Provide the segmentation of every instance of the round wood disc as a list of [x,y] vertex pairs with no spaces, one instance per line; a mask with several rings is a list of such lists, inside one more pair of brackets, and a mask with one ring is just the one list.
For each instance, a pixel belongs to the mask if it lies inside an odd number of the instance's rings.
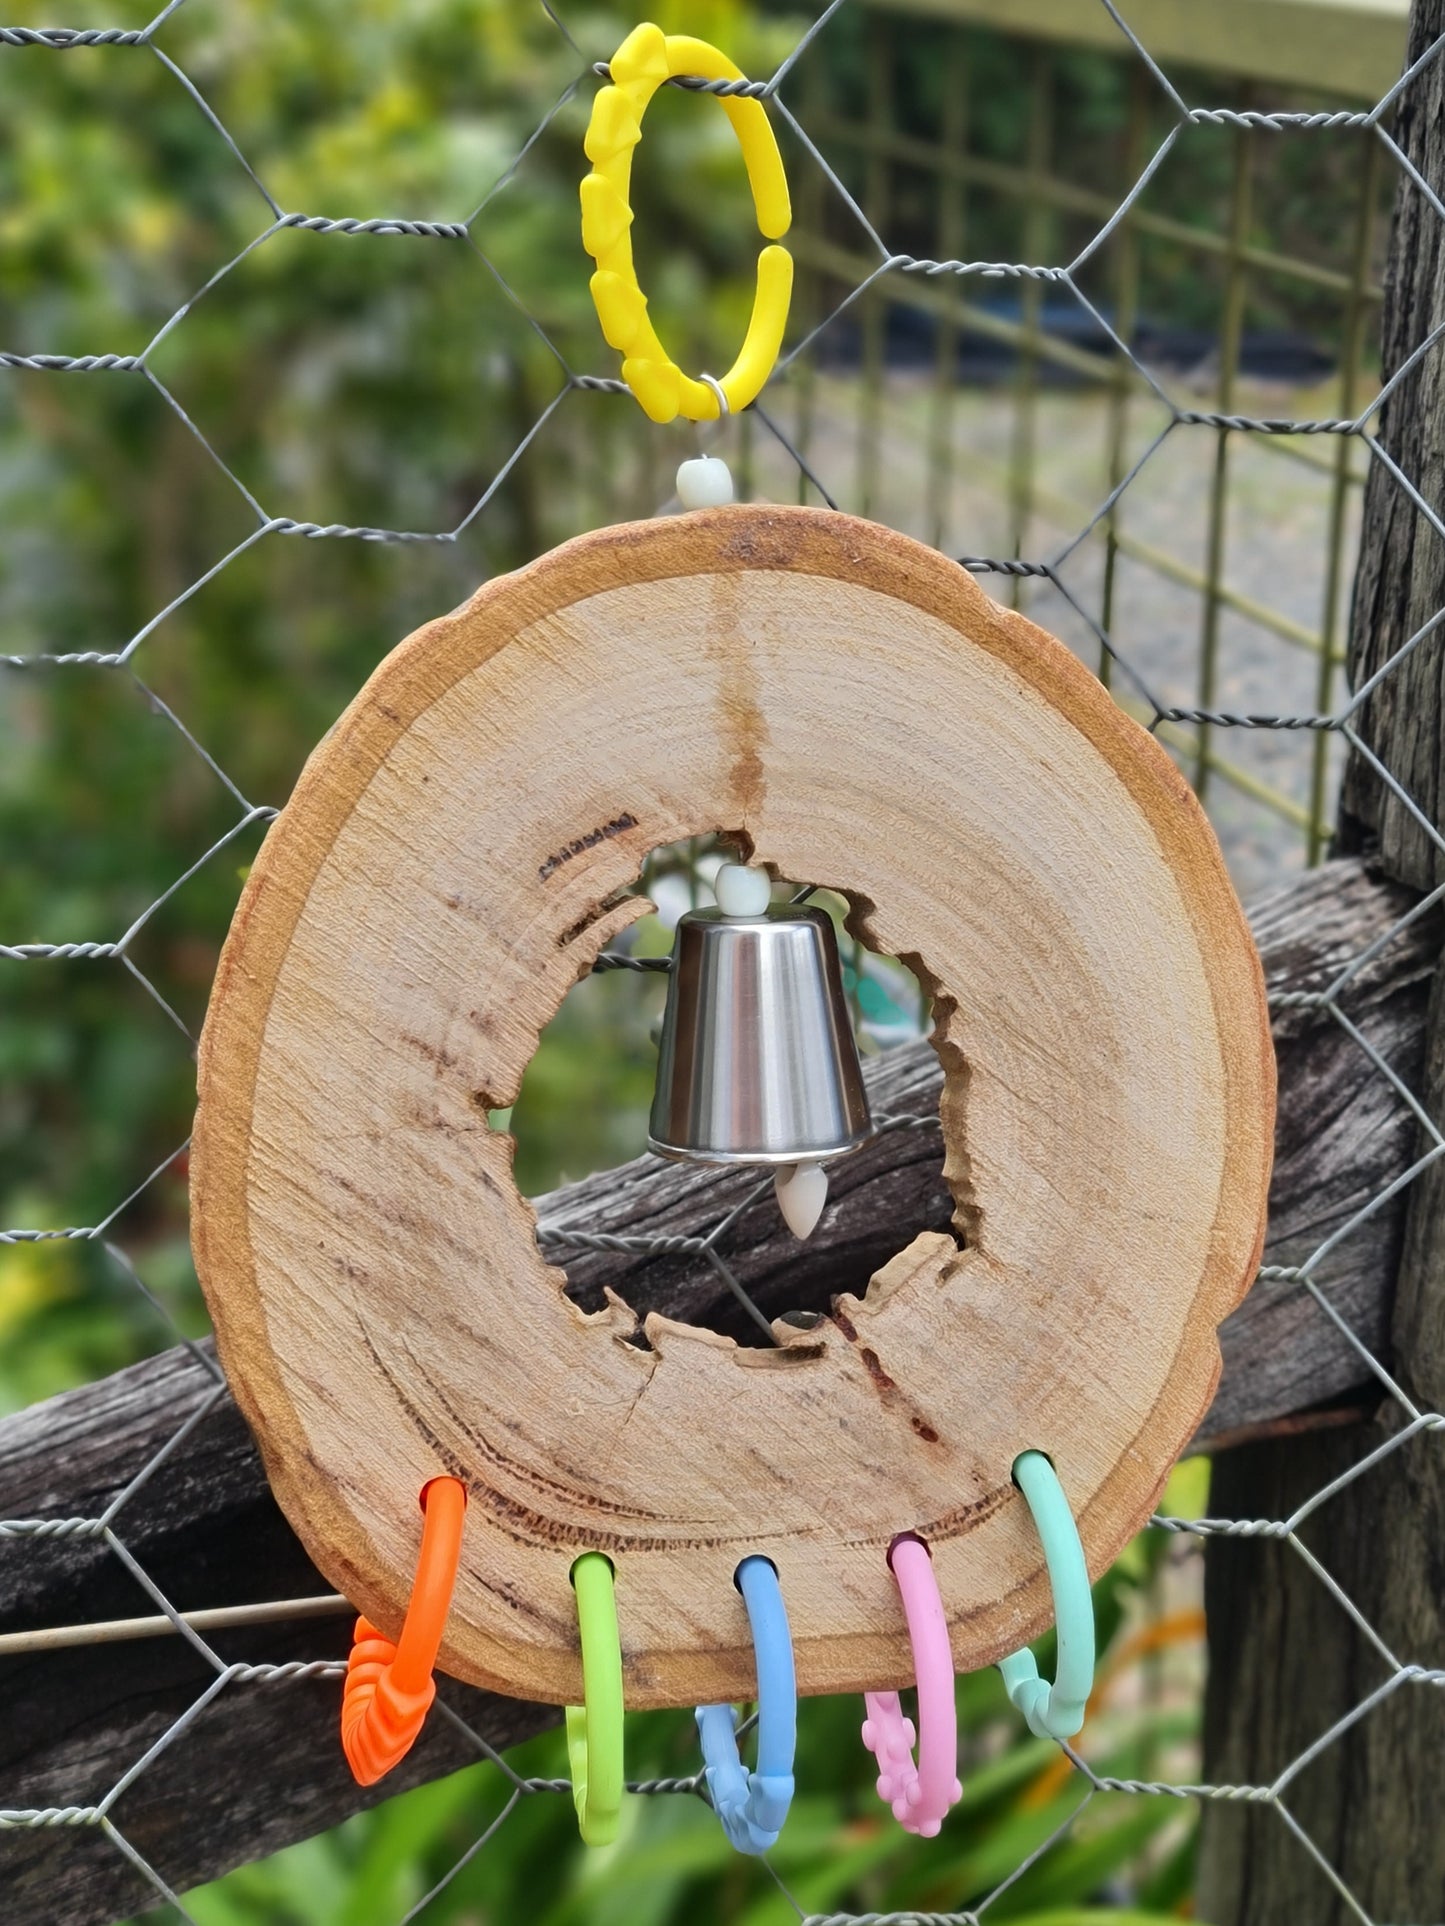
[[[598,532],[558,549],[415,634],[386,660],[315,754],[255,863],[225,949],[202,1043],[193,1184],[196,1257],[232,1386],[257,1435],[277,1497],[320,1569],[380,1627],[398,1632],[417,1555],[420,1487],[444,1471],[470,1489],[463,1562],[442,1663],[464,1680],[540,1701],[577,1700],[581,1687],[571,1562],[590,1547],[614,1559],[629,1705],[682,1705],[746,1696],[754,1689],[748,1626],[732,1573],[748,1552],[774,1560],[791,1617],[802,1692],[906,1684],[910,1650],[885,1548],[905,1528],[930,1543],[960,1670],[991,1661],[1044,1630],[1052,1612],[1039,1544],[1009,1469],[1030,1446],[1053,1456],[1096,1575],[1142,1523],[1209,1401],[1220,1368],[1215,1328],[1242,1296],[1259,1257],[1272,1140],[1273,1062],[1258,961],[1210,829],[1179,771],[1066,650],[932,550],[864,521],[816,510],[738,506]],[[907,959],[934,990],[947,1161],[960,1238],[923,1233],[826,1321],[761,1350],[653,1316],[640,1349],[625,1305],[584,1315],[541,1255],[491,1110],[512,1103],[542,1028],[600,949],[647,906],[623,895],[652,848],[719,830],[781,874],[844,891],[868,942]]]

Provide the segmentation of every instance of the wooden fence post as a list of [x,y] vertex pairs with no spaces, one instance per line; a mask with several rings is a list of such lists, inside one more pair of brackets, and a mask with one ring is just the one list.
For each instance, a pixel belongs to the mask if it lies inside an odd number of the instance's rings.
[[[1327,1501],[1298,1535],[1329,1576],[1326,1580],[1286,1543],[1219,1539],[1209,1546],[1206,1584],[1210,1654],[1204,1761],[1208,1780],[1277,1788],[1278,1803],[1209,1803],[1205,1812],[1198,1916],[1216,1926],[1439,1920],[1445,1903],[1445,1827],[1441,1823],[1441,1753],[1445,1716],[1439,1685],[1399,1673],[1401,1667],[1445,1668],[1445,1437],[1424,1429]],[[1357,689],[1445,610],[1445,538],[1438,515],[1445,489],[1445,368],[1435,345],[1405,374],[1384,408],[1367,490],[1349,652],[1352,686]],[[1445,882],[1443,850],[1369,759],[1374,755],[1433,826],[1445,825],[1445,626],[1396,664],[1366,705],[1347,773],[1340,822],[1341,849],[1369,852],[1389,876],[1423,894]],[[1409,1193],[1386,1359],[1405,1395],[1422,1414],[1445,1409],[1445,1160],[1417,1177]],[[1407,1414],[1389,1398],[1370,1428],[1258,1444],[1217,1460],[1211,1509],[1219,1517],[1281,1519],[1403,1430]],[[1402,170],[1386,282],[1381,360],[1388,380],[1445,320],[1445,221],[1425,190]],[[1445,62],[1438,58],[1414,79],[1398,104],[1393,136],[1437,197],[1445,187]],[[1436,967],[1422,1077],[1413,1085],[1432,1119],[1445,1115],[1445,972]],[[1419,60],[1445,30],[1445,0],[1413,0],[1407,60]],[[1388,464],[1414,483],[1426,510]]]

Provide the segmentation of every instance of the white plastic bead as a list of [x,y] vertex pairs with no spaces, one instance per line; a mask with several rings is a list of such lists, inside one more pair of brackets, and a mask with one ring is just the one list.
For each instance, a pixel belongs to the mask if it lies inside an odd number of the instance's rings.
[[817,1224],[827,1201],[829,1182],[827,1172],[818,1164],[800,1164],[779,1169],[775,1176],[775,1192],[781,1213],[794,1236],[801,1240],[808,1238]]
[[723,914],[732,917],[757,917],[766,913],[771,897],[771,879],[765,870],[739,864],[724,864],[718,871],[714,886],[718,904]]
[[733,481],[727,463],[718,457],[704,456],[683,461],[677,472],[676,491],[685,511],[731,504],[734,499]]

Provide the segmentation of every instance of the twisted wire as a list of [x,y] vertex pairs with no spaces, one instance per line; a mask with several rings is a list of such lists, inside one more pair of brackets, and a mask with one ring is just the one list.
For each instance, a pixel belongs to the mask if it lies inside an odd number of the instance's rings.
[[1068,282],[1070,277],[1068,268],[1025,263],[986,261],[941,260],[893,254],[885,263],[886,267],[906,274],[917,273],[931,278],[943,275],[968,276],[976,275],[982,278],[1023,279],[1045,282]]
[[72,356],[53,354],[22,354],[11,352],[0,352],[0,366],[21,370],[48,372],[124,372],[135,371],[143,366],[142,357],[109,353]]
[[593,962],[592,969],[594,973],[603,973],[620,970],[641,973],[667,973],[672,969],[671,957],[640,957],[622,952],[602,952]]
[[39,1809],[0,1809],[0,1831],[90,1825],[98,1823],[101,1816],[100,1808],[93,1806],[71,1806]]
[[92,1518],[71,1518],[48,1520],[0,1520],[0,1538],[6,1537],[40,1539],[86,1538],[103,1536],[105,1527],[101,1520]]
[[152,32],[149,28],[128,30],[115,28],[74,29],[51,28],[0,27],[0,45],[41,47],[57,50],[85,47],[147,45]]
[[[710,95],[720,99],[737,98],[764,100],[771,99],[776,91],[777,81],[757,81],[746,79],[707,79],[696,76],[671,76],[664,84],[687,91]],[[610,65],[604,61],[593,63],[592,73],[611,83]]]
[[825,1914],[810,1913],[799,1918],[799,1926],[980,1926],[979,1914],[971,1911],[942,1913],[911,1910],[858,1913],[852,1912],[836,1912]]
[[1282,731],[1336,731],[1343,727],[1343,717],[1315,715],[1258,715],[1190,707],[1171,706],[1157,709],[1157,720],[1203,724],[1216,727]]
[[1364,111],[1337,110],[1281,112],[1198,107],[1190,110],[1188,118],[1192,124],[1226,126],[1248,131],[1280,132],[1292,129],[1331,130],[1346,128],[1368,128],[1375,124],[1376,110]]
[[319,233],[349,235],[399,235],[412,237],[467,240],[469,236],[468,224],[456,222],[435,222],[388,217],[358,218],[331,218],[291,213],[279,217],[277,227]]

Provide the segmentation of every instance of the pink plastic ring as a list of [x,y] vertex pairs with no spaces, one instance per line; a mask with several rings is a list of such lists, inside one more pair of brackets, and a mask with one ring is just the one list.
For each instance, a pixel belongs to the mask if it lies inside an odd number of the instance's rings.
[[[936,1836],[947,1813],[963,1792],[957,1776],[957,1723],[953,1664],[945,1612],[925,1543],[910,1533],[894,1541],[887,1556],[901,1594],[913,1656],[918,1698],[918,1731],[904,1715],[897,1692],[865,1693],[866,1718],[862,1730],[863,1742],[879,1761],[878,1792],[903,1828],[924,1837]],[[916,1735],[920,1741],[916,1766],[912,1750]]]

